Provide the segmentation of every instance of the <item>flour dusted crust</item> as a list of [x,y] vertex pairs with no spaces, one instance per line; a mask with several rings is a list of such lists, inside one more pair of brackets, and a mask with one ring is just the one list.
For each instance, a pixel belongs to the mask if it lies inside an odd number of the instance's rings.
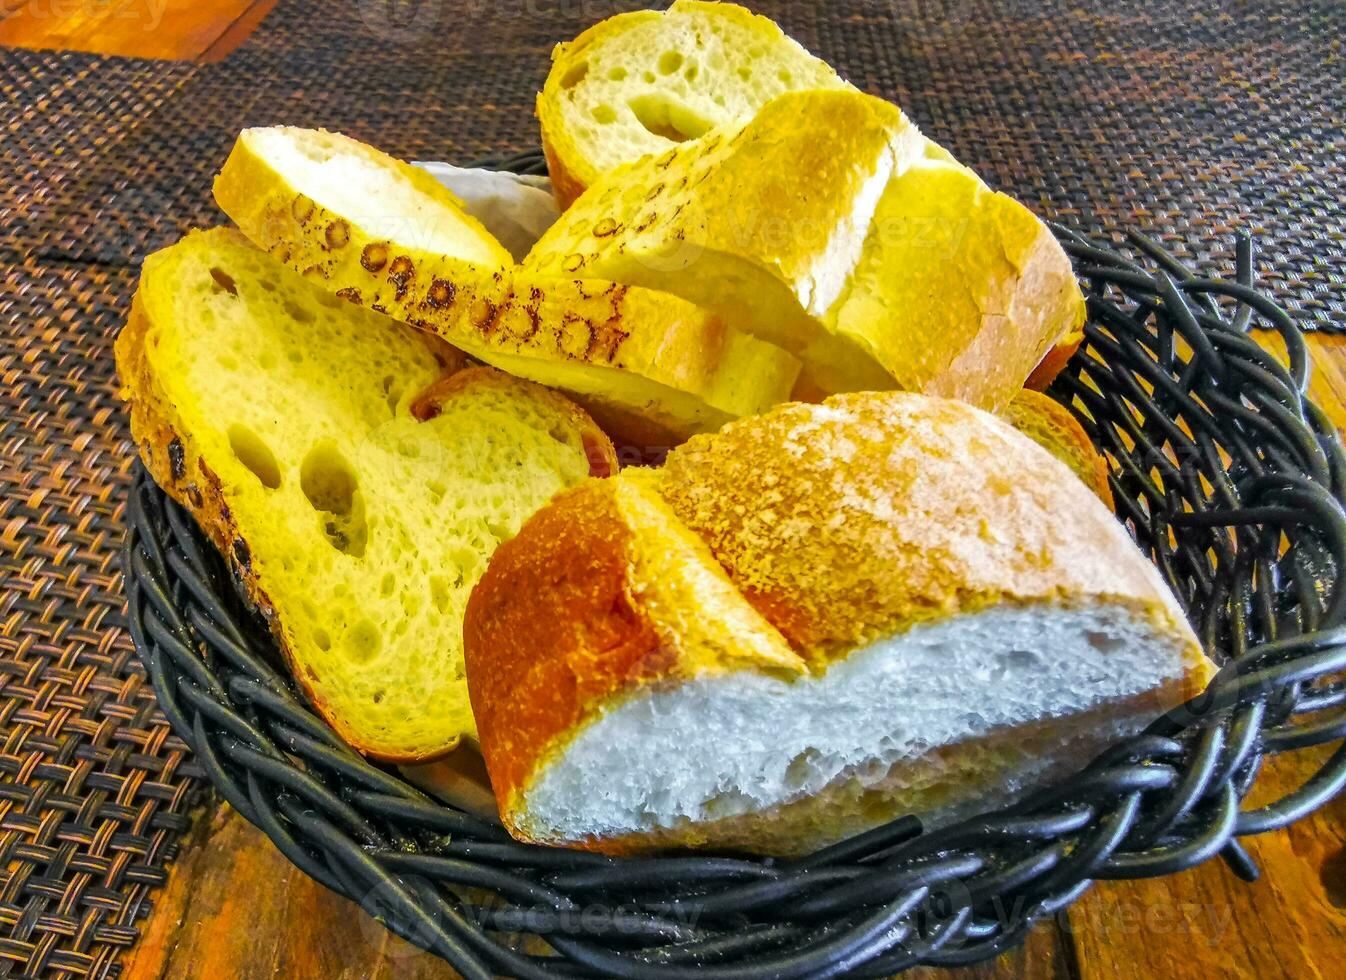
[[789,405],[755,419],[727,426],[713,437],[695,438],[672,454],[662,472],[661,491],[679,517],[704,539],[741,591],[812,662],[823,663],[862,643],[920,622],[1001,603],[1117,601],[1132,605],[1174,630],[1186,630],[1183,614],[1151,564],[1143,558],[1114,516],[1057,459],[1000,420],[961,402],[897,393],[834,396],[820,405]]
[[[656,473],[627,471],[614,481],[587,484],[559,496],[499,550],[469,602],[466,629],[469,685],[492,780],[506,825],[522,839],[571,844],[614,853],[707,843],[791,854],[898,812],[892,798],[839,783],[814,797],[715,823],[690,824],[631,835],[560,841],[527,810],[530,787],[588,725],[633,699],[694,678],[703,681],[746,670],[786,677],[821,674],[859,648],[917,626],[1000,606],[1041,610],[1125,607],[1184,655],[1181,674],[1127,701],[1013,732],[1016,743],[1031,736],[1045,746],[1068,736],[1082,753],[1107,743],[1091,723],[1112,726],[1173,706],[1200,691],[1213,673],[1171,594],[1110,513],[1063,464],[1004,422],[962,403],[901,393],[836,396],[819,405],[792,404],[687,442]],[[674,555],[682,541],[677,567],[693,566],[715,588],[667,589],[668,565],[651,576],[648,555]],[[929,765],[957,764],[963,750],[994,753],[999,734],[979,747],[958,744],[938,750]],[[893,770],[899,784],[922,781],[920,761]],[[976,789],[980,766],[968,762],[959,792]],[[647,502],[641,518],[629,502],[633,496]]]

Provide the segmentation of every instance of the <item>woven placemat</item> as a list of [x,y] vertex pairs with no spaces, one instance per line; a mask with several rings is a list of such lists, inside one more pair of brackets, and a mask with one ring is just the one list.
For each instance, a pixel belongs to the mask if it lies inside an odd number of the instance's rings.
[[[1346,330],[1346,85],[1342,84],[1346,6],[1334,0],[1274,5],[1230,0],[1199,6],[1184,2],[898,0],[884,3],[759,3],[755,5],[866,90],[897,101],[928,131],[997,186],[1022,198],[1042,214],[1119,243],[1124,229],[1146,230],[1182,256],[1217,271],[1229,268],[1235,227],[1254,232],[1262,251],[1261,272],[1309,329]],[[548,3],[345,0],[343,17],[312,1],[286,3],[226,62],[195,69],[64,188],[55,209],[68,220],[63,233],[33,242],[39,256],[132,265],[191,226],[221,221],[210,200],[210,180],[241,126],[281,122],[338,128],[406,157],[467,160],[488,152],[528,148],[537,142],[531,101],[545,74],[550,46],[598,18],[639,4],[593,1]]]
[[[132,448],[116,400],[110,341],[125,312],[140,258],[193,226],[221,222],[210,200],[210,181],[240,127],[281,122],[339,129],[408,158],[462,160],[536,145],[532,104],[553,44],[606,15],[647,4],[598,0],[292,0],[279,5],[249,40],[222,64],[198,65],[0,49],[0,257],[7,279],[0,297],[0,432],[5,478],[0,492],[0,826],[0,976],[115,973],[172,855],[200,777],[157,713],[124,631],[117,552]],[[753,4],[868,91],[890,98],[995,185],[1021,196],[1041,213],[1106,236],[1137,227],[1223,272],[1233,228],[1247,228],[1260,238],[1262,274],[1310,328],[1346,330],[1346,93],[1342,84],[1346,5],[1330,0],[1301,4],[1136,2],[1006,0],[823,4],[795,1]]]
[[122,422],[111,355],[112,339],[124,316],[134,276],[131,270],[30,262],[8,266],[0,306],[0,443],[5,478],[0,504],[0,868],[0,976],[103,976],[115,972],[118,955],[135,941],[153,890],[162,884],[201,783],[199,772],[161,714],[124,627],[125,598],[119,558],[133,449]]

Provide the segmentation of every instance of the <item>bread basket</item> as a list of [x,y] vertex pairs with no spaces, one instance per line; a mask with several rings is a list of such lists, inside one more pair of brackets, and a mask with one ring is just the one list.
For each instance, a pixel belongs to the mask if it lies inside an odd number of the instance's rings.
[[[1315,810],[1346,784],[1346,743],[1297,790],[1256,808],[1245,804],[1265,757],[1346,739],[1346,596],[1337,573],[1346,555],[1346,459],[1334,428],[1305,395],[1310,364],[1292,317],[1254,285],[1252,243],[1240,238],[1233,281],[1200,278],[1147,238],[1132,236],[1134,259],[1057,227],[1089,300],[1086,341],[1050,392],[1073,409],[1109,463],[1117,513],[1172,587],[1221,670],[1205,694],[1109,750],[1072,777],[1008,808],[928,833],[911,816],[795,861],[695,854],[623,859],[515,843],[499,826],[442,803],[347,748],[295,690],[263,625],[240,600],[228,570],[190,519],[137,469],[124,554],[132,634],[166,715],[220,793],[305,873],[358,903],[397,934],[445,959],[468,978],[586,976],[668,978],[887,976],[916,965],[963,965],[991,958],[1020,941],[1034,922],[1063,909],[1098,880],[1167,875],[1219,856],[1246,881],[1258,873],[1237,838],[1278,829]],[[1278,331],[1290,356],[1285,368],[1246,334],[1254,326]],[[540,153],[493,163],[516,172],[546,172]]]

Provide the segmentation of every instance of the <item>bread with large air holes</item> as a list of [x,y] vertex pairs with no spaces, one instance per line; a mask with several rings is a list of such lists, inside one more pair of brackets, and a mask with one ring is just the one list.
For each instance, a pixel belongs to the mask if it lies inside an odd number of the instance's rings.
[[[569,207],[589,188],[644,157],[657,158],[680,147],[694,146],[713,131],[741,129],[779,96],[819,89],[854,95],[859,93],[828,65],[808,52],[768,19],[734,4],[678,0],[667,11],[635,11],[607,18],[554,50],[552,67],[536,105],[554,191],[563,207]],[[1019,375],[1011,387],[1019,386],[1032,368],[1031,387],[1044,388],[1078,348],[1081,301],[1077,298],[1063,339],[1052,338],[1050,349],[1015,353],[1005,374]],[[940,229],[945,245],[966,228],[961,201],[898,219],[906,224],[906,231],[890,233],[917,238],[917,249],[893,257],[898,261],[923,260],[931,251],[930,228]],[[955,296],[968,271],[959,255],[923,263],[947,281],[929,277],[892,297],[881,294],[865,299],[893,303],[899,315],[906,304],[936,289],[941,297]],[[823,120],[799,132],[801,165],[810,159],[813,151],[849,146],[854,120]],[[798,191],[780,198],[775,206],[757,209],[756,224],[779,222],[778,209],[819,197],[828,198],[835,180],[800,167]],[[981,183],[948,150],[918,133],[923,158],[957,170],[969,181],[963,191]],[[864,382],[802,385],[798,396],[885,386]],[[1011,216],[1011,207],[986,209],[973,237],[992,239],[999,233],[993,226],[997,210]],[[995,317],[997,294],[989,289],[980,297],[985,313]],[[956,389],[915,388],[910,377],[899,378],[905,388],[968,397]],[[973,377],[988,368],[1000,372],[994,353],[972,368]],[[797,235],[800,228],[817,227],[788,217],[780,226]],[[972,399],[987,407],[1000,407],[1009,389],[997,390],[997,400]],[[1022,368],[1019,355],[1034,354],[1042,363]],[[768,176],[786,176],[793,168],[786,166],[766,169]],[[734,178],[749,195],[752,185],[748,175]],[[1014,247],[1006,252],[1012,264],[1026,255]],[[862,346],[875,342],[871,332],[858,338]],[[774,310],[762,320],[768,325],[780,318]],[[1063,256],[1053,256],[1050,265],[1064,267]],[[923,193],[938,200],[938,184]],[[1021,306],[1016,314],[1020,319],[1034,314]],[[938,319],[927,332],[940,337]],[[1050,292],[1028,286],[1028,296]],[[944,357],[944,345],[934,346],[935,357]],[[586,249],[569,249],[561,255],[584,254]]]
[[837,396],[819,405],[791,404],[689,441],[658,471],[630,471],[562,493],[496,553],[469,601],[465,631],[469,687],[484,753],[503,820],[519,839],[615,852],[699,845],[781,855],[805,852],[909,812],[939,821],[1004,802],[1086,763],[1092,754],[1202,689],[1212,671],[1174,598],[1113,516],[1065,466],[1004,422],[959,402],[900,392]]
[[743,329],[796,355],[803,364],[796,396],[809,401],[836,392],[893,388],[961,398],[992,410],[1005,405],[1054,343],[1083,319],[1084,305],[1067,256],[1042,221],[1011,197],[990,190],[969,168],[925,155],[920,134],[894,105],[858,92],[843,90],[787,93],[770,102],[741,129],[723,129],[621,167],[599,178],[534,245],[523,265],[542,276],[588,275],[669,292],[720,314]]
[[468,594],[495,547],[556,492],[617,468],[612,443],[583,411],[555,392],[484,367],[464,368],[464,355],[434,337],[341,301],[254,248],[234,231],[198,232],[146,260],[129,322],[117,339],[116,356],[136,443],[155,481],[193,515],[234,567],[275,634],[295,677],[323,716],[350,745],[380,758],[403,761],[435,758],[475,731],[463,676],[462,617]]

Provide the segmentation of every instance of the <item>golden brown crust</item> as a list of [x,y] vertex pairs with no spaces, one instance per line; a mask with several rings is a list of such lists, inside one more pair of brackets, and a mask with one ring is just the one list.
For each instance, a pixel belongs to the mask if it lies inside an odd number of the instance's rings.
[[1011,401],[1000,416],[1068,466],[1099,498],[1111,510],[1115,507],[1108,479],[1108,465],[1094,447],[1083,427],[1067,407],[1037,391],[1022,389]]
[[464,626],[467,678],[480,740],[504,821],[518,837],[530,837],[519,799],[534,773],[603,706],[652,682],[748,667],[794,674],[804,668],[779,635],[741,600],[700,541],[679,525],[643,475],[629,471],[616,478],[589,482],[560,494],[527,522],[516,537],[500,546],[469,600]]
[[538,116],[540,123],[540,136],[542,149],[548,166],[548,172],[552,187],[553,196],[559,208],[563,212],[581,196],[587,187],[586,183],[567,167],[560,151],[549,134],[549,127],[544,121],[543,97],[539,95],[538,106]]
[[[1111,513],[1049,454],[1008,425],[961,402],[901,393],[865,393],[832,397],[819,406],[785,405],[761,417],[730,424],[713,437],[698,437],[673,452],[661,473],[661,490],[679,517],[704,538],[741,591],[807,660],[820,667],[853,648],[921,622],[995,605],[1107,600],[1131,606],[1167,629],[1192,637],[1176,602]],[[1201,658],[1191,638],[1194,661]]]
[[1023,387],[1037,391],[1045,391],[1060,373],[1078,350],[1084,340],[1083,327],[1074,330],[1052,347],[1033,370],[1026,381]]

